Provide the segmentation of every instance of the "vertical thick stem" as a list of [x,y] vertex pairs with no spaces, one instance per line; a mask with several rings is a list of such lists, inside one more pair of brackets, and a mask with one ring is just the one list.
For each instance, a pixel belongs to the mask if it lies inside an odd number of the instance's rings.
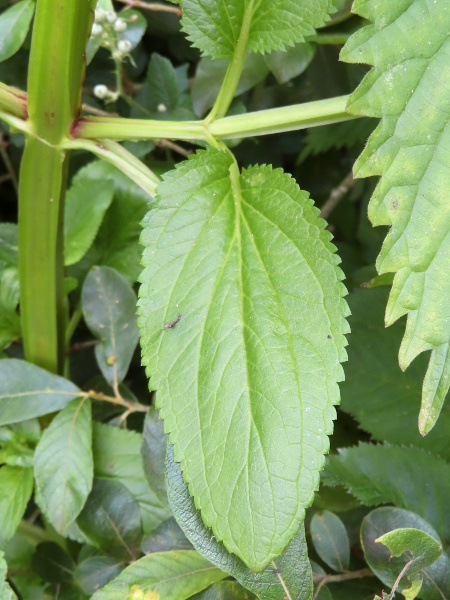
[[30,57],[28,83],[28,114],[33,134],[27,140],[21,167],[19,191],[19,263],[21,294],[21,312],[25,352],[27,359],[54,372],[62,372],[64,352],[63,236],[64,193],[67,176],[68,156],[59,146],[68,137],[71,125],[79,110],[84,69],[84,53],[96,0],[38,0],[37,4]]

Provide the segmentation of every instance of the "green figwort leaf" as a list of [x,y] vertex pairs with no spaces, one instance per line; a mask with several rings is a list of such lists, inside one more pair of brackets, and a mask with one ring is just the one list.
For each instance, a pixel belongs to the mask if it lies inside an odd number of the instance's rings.
[[175,459],[179,461],[204,520],[219,540],[255,571],[259,571],[283,551],[303,520],[305,507],[311,503],[328,447],[339,392],[337,384],[343,374],[339,361],[344,360],[347,306],[343,298],[345,290],[331,238],[307,194],[301,191],[289,175],[269,167],[252,167],[240,174],[228,151],[202,150],[167,176],[160,186],[157,204],[146,219],[142,241],[145,246],[139,305],[139,321],[144,360],[152,389],[157,389],[156,403],[175,448]]
[[47,519],[59,533],[64,533],[81,511],[92,488],[93,474],[92,439],[91,407],[89,399],[74,400],[55,417],[48,428],[44,431],[35,453],[34,472],[36,481],[38,502],[40,507]]
[[450,244],[450,217],[447,195],[450,184],[450,156],[448,149],[450,142],[450,43],[448,28],[450,7],[448,1],[406,0],[395,2],[388,0],[355,0],[352,10],[373,22],[354,34],[343,49],[340,57],[347,62],[361,62],[375,65],[350,98],[348,105],[349,112],[383,119],[355,165],[355,175],[359,177],[382,175],[369,206],[369,217],[374,225],[392,226],[377,261],[378,273],[396,272],[386,312],[386,324],[390,325],[404,315],[408,315],[406,331],[399,352],[399,364],[404,369],[423,351],[431,350],[431,358],[424,382],[418,430],[425,436],[435,425],[450,384],[450,280],[448,276]]
[[205,54],[214,58],[230,58],[239,42],[243,31],[248,38],[247,47],[254,52],[266,53],[275,50],[282,50],[304,40],[305,36],[313,35],[316,28],[322,26],[334,8],[331,0],[272,0],[230,0],[225,3],[219,0],[181,0],[183,15],[182,23],[189,40]]

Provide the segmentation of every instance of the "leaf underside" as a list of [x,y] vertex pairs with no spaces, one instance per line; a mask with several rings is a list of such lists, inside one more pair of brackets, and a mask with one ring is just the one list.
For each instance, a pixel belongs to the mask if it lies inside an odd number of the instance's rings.
[[422,435],[429,432],[436,422],[450,384],[450,276],[450,204],[447,197],[450,184],[450,0],[431,1],[427,0],[355,0],[353,11],[370,20],[371,24],[360,30],[349,39],[341,54],[342,60],[369,64],[374,66],[351,97],[347,108],[351,113],[381,118],[381,123],[372,135],[354,170],[357,177],[382,175],[369,206],[369,217],[374,225],[392,226],[377,261],[378,273],[396,272],[386,312],[386,324],[390,325],[403,315],[408,314],[406,331],[399,352],[399,364],[404,370],[417,355],[426,350],[432,350],[429,367],[424,381],[419,426]]
[[183,15],[183,29],[187,34],[189,40],[206,55],[215,58],[231,58],[235,49],[245,22],[251,22],[247,47],[252,51],[261,53],[282,50],[299,42],[303,42],[306,36],[315,34],[315,28],[322,26],[334,10],[332,0],[226,0],[181,0]]
[[301,191],[289,175],[269,167],[251,167],[240,174],[232,158],[226,151],[202,150],[164,178],[155,206],[146,218],[142,241],[145,247],[138,313],[143,356],[152,389],[158,389],[156,402],[188,485],[204,520],[230,552],[237,554],[253,571],[259,571],[281,553],[296,532],[317,487],[332,425],[339,396],[337,382],[344,376],[339,362],[346,359],[344,334],[348,331],[342,274],[327,230],[307,194]]

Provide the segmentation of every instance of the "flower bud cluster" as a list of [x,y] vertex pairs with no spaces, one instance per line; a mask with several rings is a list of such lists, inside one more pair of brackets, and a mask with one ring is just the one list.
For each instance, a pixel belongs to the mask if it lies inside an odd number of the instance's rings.
[[98,7],[95,11],[95,17],[91,32],[91,36],[99,41],[101,46],[111,51],[112,58],[117,61],[123,61],[130,53],[132,49],[132,45],[130,41],[123,36],[127,29],[128,25],[127,21],[121,18],[113,11],[106,11]]
[[102,100],[106,103],[113,102],[117,100],[119,96],[119,92],[110,90],[105,84],[99,84],[94,87],[93,92],[96,97]]

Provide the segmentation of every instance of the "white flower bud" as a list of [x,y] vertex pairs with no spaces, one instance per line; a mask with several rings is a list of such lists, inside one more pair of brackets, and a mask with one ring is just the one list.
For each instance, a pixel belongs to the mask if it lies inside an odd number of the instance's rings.
[[167,108],[165,104],[161,103],[157,106],[158,113],[159,112],[167,112]]
[[127,25],[126,21],[120,18],[118,18],[114,24],[114,29],[117,33],[121,33],[125,31],[127,29]]
[[91,34],[93,37],[97,37],[101,35],[103,31],[103,29],[101,25],[97,23],[94,23],[92,27]]
[[121,61],[124,57],[124,55],[117,49],[112,52],[112,57],[114,60]]
[[105,20],[106,14],[104,10],[100,8],[99,8],[95,10],[95,23],[101,23]]
[[117,45],[117,48],[121,53],[126,54],[130,52],[132,48],[132,45],[130,41],[126,39],[122,40],[120,40]]
[[100,84],[99,84],[94,87],[93,91],[95,96],[100,99],[104,99],[109,96],[109,91],[106,85]]
[[117,17],[117,14],[113,11],[107,11],[106,14],[106,19],[108,22],[108,23],[112,24],[116,21]]

